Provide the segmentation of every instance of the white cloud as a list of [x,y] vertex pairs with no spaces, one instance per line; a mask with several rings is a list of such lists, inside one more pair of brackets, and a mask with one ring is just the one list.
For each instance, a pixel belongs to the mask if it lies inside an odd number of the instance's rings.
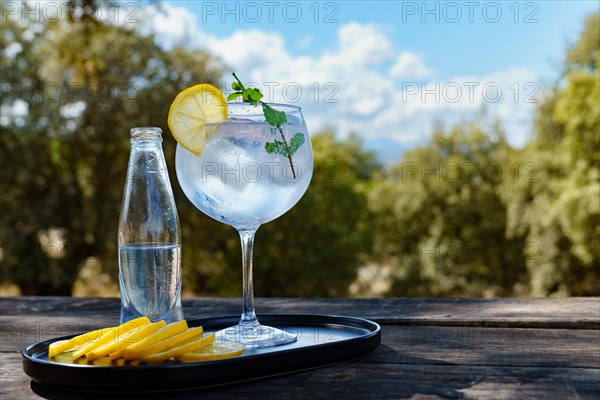
[[401,52],[398,56],[395,62],[389,71],[390,76],[396,78],[426,78],[431,76],[434,74],[434,70],[427,66],[421,57],[416,54],[408,52]]
[[[391,129],[388,137],[400,142],[409,142],[428,137],[435,123],[441,123],[447,127],[462,121],[476,119],[485,124],[492,124],[496,119],[502,123],[509,141],[514,145],[523,145],[529,135],[532,113],[536,104],[535,92],[537,77],[532,71],[522,68],[517,68],[479,77],[457,77],[449,80],[431,81],[424,82],[419,80],[401,82],[398,87],[400,93],[394,99],[390,107],[384,110],[372,121],[376,127],[394,126],[402,129]],[[527,95],[534,95],[529,99]]]
[[280,35],[259,30],[247,30],[245,31],[237,30],[230,36],[223,39],[219,39],[212,37],[208,40],[207,47],[209,51],[220,56],[226,63],[239,69],[243,66],[249,64],[253,66],[265,65],[278,66],[287,61],[289,62],[291,57],[285,49],[285,44],[284,40]]
[[384,33],[380,27],[370,24],[361,24],[356,22],[352,22],[341,26],[338,31],[338,38],[340,49],[337,54],[340,56],[340,61],[355,65],[375,65],[387,61],[393,57],[393,50],[391,41]]
[[312,45],[314,41],[314,38],[311,36],[306,36],[296,41],[296,47],[300,49],[304,49]]
[[[220,38],[200,30],[196,24],[196,18],[189,11],[166,4],[164,16],[156,17],[148,10],[147,21],[157,35],[157,43],[168,49],[171,44],[184,42],[191,48],[205,48],[222,59],[226,65],[245,81],[258,84],[269,101],[293,103],[302,107],[310,130],[314,132],[327,128],[333,128],[341,138],[355,131],[367,141],[388,140],[409,145],[421,142],[430,135],[435,124],[441,122],[445,127],[464,120],[479,119],[482,112],[488,120],[499,119],[506,129],[509,141],[516,145],[523,145],[531,126],[531,113],[536,103],[525,103],[525,96],[533,91],[524,87],[529,82],[538,82],[536,74],[526,69],[500,71],[484,76],[460,77],[437,81],[424,79],[432,77],[436,71],[425,63],[421,55],[405,51],[398,52],[382,26],[354,22],[338,27],[336,47],[321,55],[295,55],[290,50],[295,43],[287,43],[282,34],[257,29],[237,30],[228,36]],[[231,78],[225,74],[221,88],[228,89]],[[520,91],[515,100],[515,91],[518,87]]]
[[[197,48],[204,46],[207,35],[197,28],[197,19],[195,15],[184,8],[180,7],[176,7],[168,3],[159,3],[142,8],[136,15],[135,20],[140,22],[135,24],[142,34],[154,33],[156,36],[156,43],[164,48],[169,49],[179,45]],[[125,24],[127,22],[119,22]]]

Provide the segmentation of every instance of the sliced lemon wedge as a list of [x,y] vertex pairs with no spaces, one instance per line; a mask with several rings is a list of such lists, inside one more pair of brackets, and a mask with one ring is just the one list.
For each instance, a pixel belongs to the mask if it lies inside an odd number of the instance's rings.
[[143,359],[148,358],[149,356],[163,352],[173,348],[177,346],[181,343],[193,337],[200,335],[203,331],[203,327],[197,327],[193,328],[189,328],[184,331],[164,339],[152,345],[146,347],[140,351],[136,353],[136,358]]
[[205,124],[217,123],[227,119],[227,102],[222,92],[215,87],[209,84],[198,84],[187,89],[178,94],[171,105],[168,116],[168,126],[177,142],[183,147],[197,156],[201,154],[207,137],[212,131]]
[[127,360],[132,360],[138,358],[138,354],[144,350],[147,347],[172,336],[182,332],[188,328],[186,319],[181,321],[173,322],[163,327],[157,331],[141,340],[124,348],[119,351],[121,357],[125,358]]
[[176,357],[177,361],[190,362],[204,361],[228,358],[239,356],[244,352],[245,348],[244,344],[233,341],[220,341],[213,343],[209,346],[204,347],[194,351],[187,352]]
[[116,327],[110,329],[96,340],[88,343],[78,348],[73,354],[74,359],[78,358],[92,352],[95,349],[105,345],[116,339],[120,333],[130,331],[136,329],[140,326],[149,324],[152,322],[146,317],[139,317]]
[[106,328],[100,329],[82,334],[70,339],[58,341],[50,344],[48,357],[54,357],[62,353],[67,351],[74,350],[80,346],[85,345],[98,339],[107,332],[109,332],[117,327],[110,327]]
[[119,336],[112,341],[94,349],[85,355],[88,361],[94,361],[110,354],[114,354],[121,349],[143,339],[166,325],[165,321],[161,320],[157,322],[136,327],[127,331],[124,330]]
[[215,333],[206,333],[194,336],[184,341],[179,343],[175,346],[162,352],[151,355],[140,359],[146,363],[158,363],[178,356],[210,345],[215,341]]

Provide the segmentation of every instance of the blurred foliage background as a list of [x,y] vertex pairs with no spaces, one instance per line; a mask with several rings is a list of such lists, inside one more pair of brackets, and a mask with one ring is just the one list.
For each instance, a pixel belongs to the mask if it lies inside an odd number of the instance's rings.
[[[255,249],[255,293],[259,296],[495,296],[600,295],[600,41],[599,14],[587,18],[578,41],[566,51],[565,62],[536,112],[534,136],[524,148],[511,148],[501,127],[483,128],[477,121],[434,131],[429,142],[408,152],[394,164],[385,168],[355,137],[337,140],[334,132],[312,132],[316,171],[308,192],[290,212],[259,229]],[[0,47],[14,51],[1,59],[2,115],[0,126],[0,294],[118,296],[117,228],[129,152],[129,128],[136,126],[160,126],[165,133],[163,146],[174,189],[183,235],[184,296],[241,296],[239,236],[232,228],[204,216],[183,196],[174,173],[174,143],[166,126],[168,107],[178,92],[198,82],[217,82],[229,70],[208,53],[177,48],[167,52],[154,44],[153,36],[97,19],[96,8],[109,2],[67,1],[68,17],[39,23],[31,20],[2,19]]]

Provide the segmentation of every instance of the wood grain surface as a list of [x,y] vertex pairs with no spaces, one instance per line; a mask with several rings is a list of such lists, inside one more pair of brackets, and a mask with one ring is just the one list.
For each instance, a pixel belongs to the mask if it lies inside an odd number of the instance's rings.
[[[382,344],[373,354],[360,360],[317,369],[214,388],[146,394],[110,394],[111,399],[163,398],[244,399],[283,398],[290,399],[400,399],[404,398],[427,399],[514,399],[600,399],[600,298],[540,299],[370,299],[263,298],[256,301],[258,313],[328,314],[356,316],[370,319],[382,324]],[[0,399],[58,399],[107,398],[105,394],[90,395],[56,389],[32,382],[22,371],[20,351],[30,343],[119,323],[119,299],[51,297],[0,298]],[[197,298],[184,300],[184,313],[187,319],[239,314],[240,299]]]

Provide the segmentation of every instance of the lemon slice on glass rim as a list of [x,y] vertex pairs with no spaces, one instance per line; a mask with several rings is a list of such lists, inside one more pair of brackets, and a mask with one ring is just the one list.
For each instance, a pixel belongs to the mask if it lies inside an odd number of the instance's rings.
[[178,94],[171,105],[168,116],[168,126],[176,141],[183,147],[197,156],[201,154],[207,137],[214,131],[214,127],[207,127],[206,125],[220,122],[227,119],[227,102],[222,92],[211,84],[199,84],[186,89]]

